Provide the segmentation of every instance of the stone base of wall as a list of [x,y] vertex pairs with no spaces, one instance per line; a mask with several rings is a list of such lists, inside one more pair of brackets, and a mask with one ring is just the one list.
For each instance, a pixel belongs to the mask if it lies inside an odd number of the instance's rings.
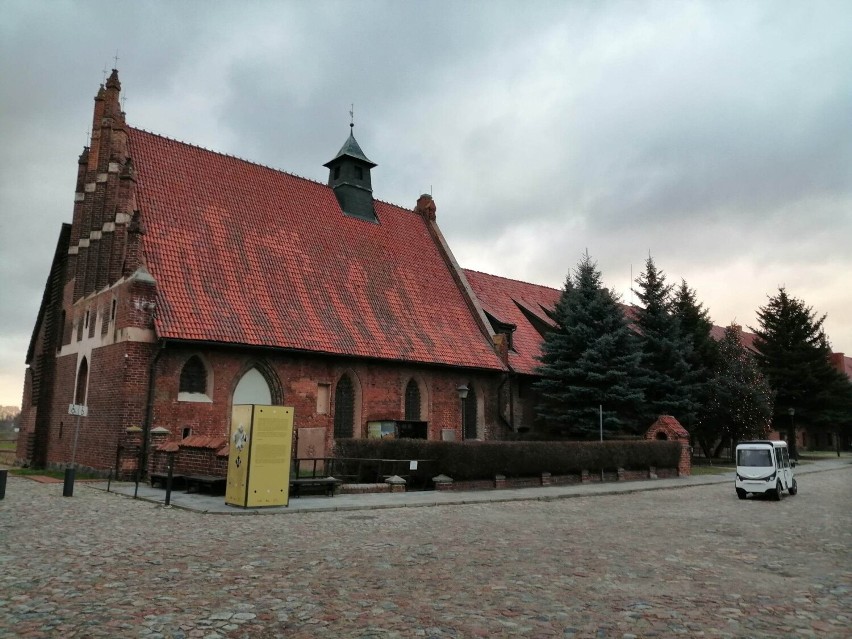
[[[495,480],[469,480],[467,481],[453,481],[446,489],[457,491],[490,490],[495,488]],[[512,480],[506,480],[507,482]]]
[[359,494],[382,493],[387,493],[391,492],[391,485],[384,483],[372,483],[368,484],[342,484],[338,486],[337,494]]
[[455,481],[443,483],[435,488],[443,490],[464,491],[506,489],[526,488],[546,486],[559,486],[592,483],[627,481],[635,481],[660,478],[674,478],[679,476],[678,468],[654,468],[645,470],[630,470],[620,469],[613,471],[604,471],[603,476],[600,471],[594,472],[584,471],[580,474],[558,475],[553,475],[546,473],[539,477],[509,478],[502,476],[498,476],[493,480],[479,480]]

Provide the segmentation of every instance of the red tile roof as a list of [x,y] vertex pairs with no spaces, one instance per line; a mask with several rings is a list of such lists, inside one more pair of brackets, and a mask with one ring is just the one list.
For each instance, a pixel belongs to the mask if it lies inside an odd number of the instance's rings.
[[224,437],[216,437],[200,435],[192,435],[181,440],[180,446],[184,447],[201,448],[219,449],[228,444],[228,438]]
[[484,310],[501,322],[517,326],[512,339],[513,349],[509,351],[509,363],[517,373],[532,374],[539,363],[537,359],[541,352],[542,336],[524,313],[524,310],[548,326],[555,326],[553,320],[545,313],[544,309],[553,310],[562,292],[545,286],[537,285],[465,269],[465,274]]
[[666,432],[670,435],[689,440],[689,434],[686,430],[675,417],[668,415],[660,415],[656,422],[649,429],[648,434],[661,430]]
[[[525,315],[524,310],[552,328],[556,324],[543,310],[553,310],[561,294],[560,290],[465,269],[466,276],[485,311],[501,322],[518,326],[513,336],[514,352],[510,350],[510,364],[517,373],[533,374],[538,362],[537,357],[541,352],[542,336]],[[741,342],[745,348],[754,351],[755,334],[740,330]],[[621,304],[622,308],[628,321],[634,321],[637,308]],[[713,326],[710,335],[719,342],[724,337],[725,327]],[[852,357],[843,359],[848,376],[852,377]]]
[[131,128],[130,148],[138,178],[137,199],[146,233],[143,237],[146,265],[158,284],[157,334],[164,338],[198,340],[487,369],[504,369],[488,338],[481,331],[432,236],[423,217],[410,211],[379,201],[375,203],[379,224],[344,216],[331,188],[322,184]]
[[[740,326],[740,343],[747,349],[753,352],[756,350],[754,344],[755,340],[757,336],[753,333],[742,331]],[[725,333],[727,327],[722,327],[713,325],[710,332],[712,337],[717,341],[721,341],[724,337]]]

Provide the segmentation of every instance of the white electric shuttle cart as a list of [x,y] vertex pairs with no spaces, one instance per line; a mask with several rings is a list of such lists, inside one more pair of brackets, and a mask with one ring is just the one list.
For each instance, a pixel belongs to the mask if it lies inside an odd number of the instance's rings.
[[736,448],[736,470],[735,489],[739,498],[744,499],[750,494],[764,494],[777,501],[781,499],[784,491],[791,495],[797,495],[797,484],[793,470],[796,464],[796,460],[790,461],[788,446],[785,441],[761,440],[740,442]]

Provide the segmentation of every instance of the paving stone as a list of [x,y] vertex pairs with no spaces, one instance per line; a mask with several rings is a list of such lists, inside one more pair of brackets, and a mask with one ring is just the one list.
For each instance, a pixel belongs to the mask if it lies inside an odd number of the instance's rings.
[[[800,476],[801,495],[780,501],[738,500],[729,483],[630,494],[586,496],[554,501],[536,500],[376,510],[359,519],[341,512],[306,512],[298,516],[230,517],[171,509],[82,486],[73,499],[61,498],[61,487],[11,477],[5,501],[0,502],[1,535],[15,542],[0,550],[0,638],[127,637],[194,639],[357,637],[455,639],[465,637],[683,637],[742,638],[808,637],[847,639],[852,616],[852,515],[848,507],[851,468]],[[781,519],[789,523],[784,535],[767,536],[765,532]]]

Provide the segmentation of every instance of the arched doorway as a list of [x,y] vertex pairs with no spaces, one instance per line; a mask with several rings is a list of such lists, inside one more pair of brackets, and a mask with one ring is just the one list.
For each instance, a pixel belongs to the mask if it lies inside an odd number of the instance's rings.
[[236,386],[233,394],[232,405],[245,404],[272,405],[272,393],[266,379],[260,371],[254,366],[242,376]]

